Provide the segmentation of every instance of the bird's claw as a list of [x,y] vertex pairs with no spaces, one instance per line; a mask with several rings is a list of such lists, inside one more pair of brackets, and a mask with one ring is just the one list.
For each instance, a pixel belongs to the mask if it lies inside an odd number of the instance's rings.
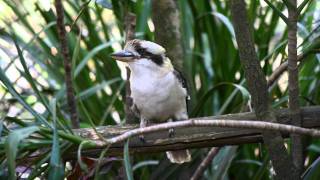
[[139,138],[142,143],[146,143],[146,141],[144,135],[139,135]]
[[169,131],[169,138],[173,138],[175,134],[175,132],[173,128],[170,128]]

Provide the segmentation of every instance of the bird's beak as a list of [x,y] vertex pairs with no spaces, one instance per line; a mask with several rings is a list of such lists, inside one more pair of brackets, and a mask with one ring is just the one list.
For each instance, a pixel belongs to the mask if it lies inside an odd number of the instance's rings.
[[133,61],[136,57],[133,53],[123,50],[122,50],[118,52],[116,52],[110,55],[112,58],[117,60],[125,62],[129,62]]

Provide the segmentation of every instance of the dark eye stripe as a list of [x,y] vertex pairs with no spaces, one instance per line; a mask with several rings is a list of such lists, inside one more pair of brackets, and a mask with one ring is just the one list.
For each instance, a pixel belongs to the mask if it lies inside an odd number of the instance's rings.
[[160,67],[163,63],[163,57],[160,55],[156,55],[149,52],[144,48],[141,47],[140,44],[137,44],[135,48],[135,49],[139,54],[142,58],[146,58],[151,60],[158,65],[160,65]]

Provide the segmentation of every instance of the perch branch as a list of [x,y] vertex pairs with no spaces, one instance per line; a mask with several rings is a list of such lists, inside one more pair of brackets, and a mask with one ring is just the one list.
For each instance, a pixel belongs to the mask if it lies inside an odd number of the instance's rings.
[[[171,123],[162,125],[150,126],[147,130],[136,129],[139,125],[113,126],[98,127],[97,130],[104,138],[109,140],[109,143],[118,142],[113,144],[112,144],[108,152],[109,155],[116,155],[122,153],[123,144],[124,136],[130,137],[130,151],[133,153],[144,153],[161,152],[171,150],[176,150],[190,148],[194,148],[218,146],[262,142],[261,130],[255,129],[248,129],[248,127],[255,123],[265,123],[263,122],[255,122],[257,119],[254,113],[241,113],[237,114],[234,114],[193,119],[193,122],[185,121],[180,121],[183,123],[191,123],[193,126],[177,128],[175,137],[171,138],[168,137],[167,130],[159,131],[158,126],[165,126],[168,128],[182,125],[176,125]],[[316,106],[314,107],[302,108],[301,112],[304,128],[311,128],[320,127],[320,106]],[[75,133],[86,139],[90,139],[98,144],[101,143],[100,139],[92,129],[86,128],[75,130]],[[275,114],[278,120],[282,124],[290,124],[290,115],[288,109],[278,110]],[[222,122],[217,120],[225,120],[227,119],[232,120],[237,123],[238,120],[245,119],[245,124],[240,120],[240,125],[247,128],[223,128],[230,125],[225,124],[221,128]],[[89,149],[83,150],[83,154],[89,156],[96,156],[103,148],[101,144],[101,147],[96,147],[93,149]],[[203,127],[197,127],[193,125],[196,120],[200,120],[200,123],[212,123],[220,127],[207,126]],[[151,133],[145,134],[146,143],[141,142],[138,137],[131,136],[145,131]],[[307,129],[298,129],[299,132],[315,135],[320,132],[311,129],[312,133]],[[285,126],[276,127],[279,128],[285,128],[286,132],[290,131],[292,131],[291,126]],[[150,132],[155,127],[156,132]],[[293,132],[297,132],[295,128],[294,128]],[[286,133],[282,134],[285,135],[289,135]],[[264,126],[260,128],[265,128],[265,124]]]
[[193,127],[197,127],[212,126],[216,127],[239,128],[244,128],[253,129],[266,130],[280,132],[290,133],[320,137],[320,131],[315,129],[311,129],[303,128],[291,125],[286,125],[277,123],[256,121],[240,120],[230,120],[226,119],[222,120],[211,120],[193,119],[188,120],[174,122],[171,122],[154,125],[149,126],[144,128],[139,128],[127,131],[119,136],[113,137],[105,140],[105,144],[102,144],[102,146],[115,143],[122,142],[130,138],[141,134],[145,134],[158,131],[167,130],[172,128]]

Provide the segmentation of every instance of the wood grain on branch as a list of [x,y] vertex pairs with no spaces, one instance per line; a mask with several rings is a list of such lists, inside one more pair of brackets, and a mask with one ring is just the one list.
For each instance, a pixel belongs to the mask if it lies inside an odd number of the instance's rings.
[[[130,153],[149,153],[162,152],[170,150],[176,150],[190,148],[196,148],[218,146],[242,144],[262,142],[261,130],[244,128],[231,128],[207,126],[203,127],[188,127],[176,128],[176,136],[170,139],[166,130],[151,132],[144,135],[147,143],[142,143],[137,136],[130,138]],[[320,106],[302,108],[301,113],[303,121],[303,127],[308,128],[313,128],[320,127]],[[122,134],[130,130],[138,128],[138,125],[128,125],[124,126],[112,126],[98,127],[97,130],[106,140]],[[240,113],[238,114],[234,114],[201,118],[201,120],[221,120],[225,119],[232,120],[246,120],[254,122],[257,119],[254,113]],[[100,143],[100,139],[92,129],[87,128],[85,129],[81,129],[75,130],[75,133],[83,137]],[[284,109],[276,112],[275,114],[280,124],[290,124],[290,115],[288,109]],[[119,142],[111,145],[110,149],[108,151],[108,155],[118,155],[122,154],[123,142]],[[89,149],[83,150],[83,155],[96,157],[103,148],[102,146],[101,148]],[[288,136],[288,133],[283,133],[283,135]]]

